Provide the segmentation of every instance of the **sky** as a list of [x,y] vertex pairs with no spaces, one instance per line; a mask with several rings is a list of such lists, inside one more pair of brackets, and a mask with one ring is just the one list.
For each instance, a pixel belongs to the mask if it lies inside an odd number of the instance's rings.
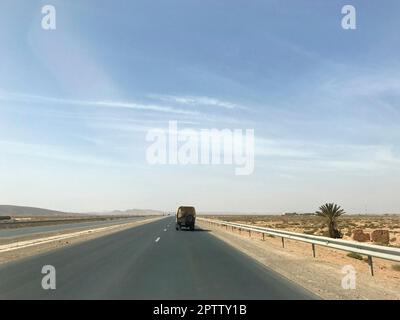
[[[0,204],[28,205],[75,212],[137,208],[148,208],[173,211],[180,205],[195,205],[198,211],[278,213],[285,212],[312,212],[325,202],[336,202],[350,213],[400,213],[400,55],[399,20],[400,2],[396,0],[374,1],[257,0],[251,1],[168,0],[164,1],[143,0],[127,1],[95,0],[45,1],[3,0],[0,4]],[[148,149],[147,132],[156,128],[167,129],[169,121],[177,121],[179,128],[199,131],[203,129],[254,130],[255,142],[254,170],[251,175],[235,176],[233,165],[150,164],[145,157]],[[356,8],[356,30],[342,29],[342,7],[348,3]],[[56,30],[42,29],[42,7],[49,4],[56,8]]]

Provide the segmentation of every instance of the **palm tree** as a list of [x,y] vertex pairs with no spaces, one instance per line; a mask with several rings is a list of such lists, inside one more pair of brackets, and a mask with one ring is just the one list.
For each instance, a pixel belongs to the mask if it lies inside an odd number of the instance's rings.
[[319,211],[316,211],[317,216],[319,216],[323,217],[327,220],[329,232],[329,236],[332,238],[342,238],[342,233],[338,230],[337,225],[337,218],[346,212],[341,208],[341,207],[336,204],[332,203],[328,203],[319,207]]

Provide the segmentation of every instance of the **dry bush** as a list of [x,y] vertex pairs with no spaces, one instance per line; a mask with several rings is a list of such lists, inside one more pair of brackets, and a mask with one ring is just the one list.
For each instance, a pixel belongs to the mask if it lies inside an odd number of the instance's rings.
[[400,264],[394,264],[393,266],[392,264],[392,269],[396,271],[400,271]]
[[359,260],[363,260],[363,259],[362,255],[361,255],[357,253],[351,252],[347,254],[348,257],[353,258]]

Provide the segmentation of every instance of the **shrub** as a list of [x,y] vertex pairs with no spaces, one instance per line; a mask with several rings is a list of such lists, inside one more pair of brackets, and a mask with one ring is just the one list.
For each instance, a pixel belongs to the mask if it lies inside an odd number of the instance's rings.
[[375,242],[374,243],[374,244],[382,246],[390,246],[385,242],[381,241],[377,241]]
[[348,257],[353,258],[359,260],[363,260],[363,259],[362,255],[361,255],[357,253],[351,252],[347,254]]
[[400,271],[400,264],[394,264],[393,266],[392,264],[392,269],[396,271]]
[[330,236],[329,231],[323,231],[322,234],[324,237],[329,237]]

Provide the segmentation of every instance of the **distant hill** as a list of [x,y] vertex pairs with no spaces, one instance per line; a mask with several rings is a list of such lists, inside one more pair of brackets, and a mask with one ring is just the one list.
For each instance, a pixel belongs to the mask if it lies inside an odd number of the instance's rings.
[[48,216],[69,215],[76,215],[76,214],[46,209],[41,208],[29,207],[20,206],[6,205],[0,205],[0,215],[13,216]]
[[157,210],[147,209],[136,209],[120,210],[97,212],[71,213],[40,208],[20,206],[6,205],[0,205],[0,216],[54,216],[67,215],[69,216],[86,214],[84,215],[138,215],[142,216],[147,215],[158,215],[165,214],[165,212]]
[[108,214],[117,215],[157,215],[164,214],[165,212],[157,210],[149,209],[130,209],[126,210],[115,210]]

